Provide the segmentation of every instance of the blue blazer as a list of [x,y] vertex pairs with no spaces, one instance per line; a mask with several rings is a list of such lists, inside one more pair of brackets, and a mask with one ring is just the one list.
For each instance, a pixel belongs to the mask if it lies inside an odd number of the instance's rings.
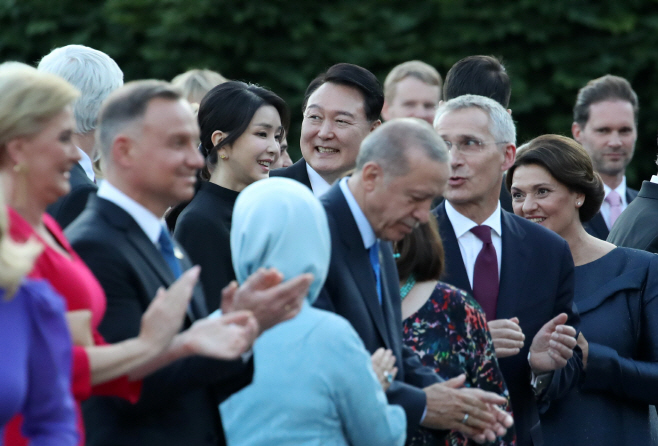
[[380,347],[391,349],[396,358],[397,376],[387,393],[389,403],[401,405],[407,414],[408,432],[413,432],[418,427],[426,406],[426,397],[422,388],[441,381],[431,368],[422,366],[416,353],[402,343],[401,299],[399,293],[399,280],[391,246],[386,243],[381,243],[382,306],[379,302],[373,270],[358,227],[340,187],[337,183],[321,199],[327,213],[332,242],[332,252],[328,277],[315,306],[341,315],[350,322],[371,354]]
[[[579,316],[573,305],[574,283],[574,265],[567,242],[547,229],[502,210],[502,260],[497,311],[497,319],[518,317],[526,339],[524,347],[518,355],[498,360],[509,390],[517,433],[517,446],[543,444],[539,419],[540,406],[567,393],[578,381],[582,372],[582,353],[578,347],[566,366],[556,373],[538,405],[530,384],[530,367],[527,359],[532,339],[546,322],[561,313],[566,313],[569,317],[567,324],[578,328]],[[443,203],[433,211],[437,218],[445,252],[445,269],[443,281],[472,293],[472,290],[453,228]]]
[[[610,232],[601,213],[597,211],[597,214],[589,221],[584,224],[586,231],[593,236],[602,240],[606,240],[608,237]],[[627,188],[626,191],[626,198],[628,205],[638,196],[638,191],[633,189]]]

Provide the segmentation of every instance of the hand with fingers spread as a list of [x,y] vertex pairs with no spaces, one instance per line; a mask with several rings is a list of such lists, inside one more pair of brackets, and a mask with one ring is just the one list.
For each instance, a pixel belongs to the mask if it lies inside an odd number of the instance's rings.
[[516,355],[523,348],[525,337],[519,324],[519,319],[515,317],[508,319],[501,319],[489,321],[487,325],[491,334],[497,358],[503,358]]
[[252,313],[248,311],[239,311],[214,318],[206,318],[198,320],[187,330],[181,334],[184,343],[192,354],[204,356],[222,360],[230,360],[237,359],[242,354],[250,349],[258,334],[258,324]]
[[166,290],[159,288],[153,300],[142,317],[139,338],[150,346],[153,351],[162,351],[169,345],[175,335],[179,333],[183,323],[185,314],[200,272],[200,267],[194,266],[184,273]]
[[562,313],[551,320],[544,325],[535,336],[530,348],[530,365],[533,371],[537,375],[560,369],[566,365],[568,360],[572,357],[574,348],[577,344],[576,335],[576,331],[572,326],[564,325],[568,319],[567,313]]
[[466,376],[462,374],[445,382],[435,384],[424,389],[427,397],[427,412],[422,424],[427,428],[457,430],[477,441],[492,440],[505,434],[508,427],[512,425],[513,421],[511,416],[497,407],[507,402],[506,398],[494,393],[474,388],[463,388]]
[[385,349],[382,347],[375,351],[375,352],[371,357],[373,368],[384,391],[388,390],[396,375],[398,370],[395,366],[395,357],[390,349]]
[[239,287],[235,281],[231,282],[222,292],[222,313],[227,314],[237,310],[250,310],[257,320],[261,333],[279,323],[292,318],[299,312],[313,280],[313,274],[303,274],[283,282],[283,276],[273,268],[266,269],[260,268]]

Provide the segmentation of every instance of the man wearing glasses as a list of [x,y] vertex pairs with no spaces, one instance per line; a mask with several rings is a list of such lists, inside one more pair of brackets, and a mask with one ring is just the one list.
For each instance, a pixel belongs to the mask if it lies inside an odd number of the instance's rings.
[[[514,414],[518,445],[542,444],[538,408],[565,393],[577,382],[582,370],[582,352],[575,345],[579,317],[572,309],[574,274],[573,262],[567,243],[547,229],[502,210],[498,199],[504,172],[514,164],[516,133],[510,114],[496,101],[481,96],[465,95],[446,102],[437,111],[434,127],[449,149],[450,174],[444,202],[435,209],[445,250],[446,265],[444,281],[472,293],[485,311],[502,372],[509,388]],[[558,342],[553,347],[548,343],[551,339]]]

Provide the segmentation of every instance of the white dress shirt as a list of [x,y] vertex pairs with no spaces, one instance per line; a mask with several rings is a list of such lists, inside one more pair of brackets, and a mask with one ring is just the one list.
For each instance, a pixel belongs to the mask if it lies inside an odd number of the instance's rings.
[[[469,230],[479,225],[461,214],[446,199],[445,203],[446,213],[453,227],[459,245],[471,288],[473,287],[473,281],[474,267],[477,257],[483,246],[483,242]],[[498,267],[498,275],[500,279],[502,251],[502,233],[501,210],[499,202],[496,209],[482,224],[488,226],[492,229],[491,233],[492,243],[496,252]]]
[[658,184],[658,176],[654,175],[653,175],[651,179],[651,183],[655,183]]
[[[610,204],[605,200],[608,196],[612,189],[604,183],[603,185],[605,194],[604,196],[604,200],[601,205],[600,210],[602,216],[608,228],[611,229],[610,220]],[[621,197],[621,211],[623,212],[628,204],[626,194],[626,177],[624,176],[619,186],[614,189]]]
[[325,180],[306,162],[307,175],[308,174],[311,185],[312,190],[316,198],[319,198],[331,188],[331,184],[330,184]]
[[105,180],[101,184],[97,193],[98,197],[105,199],[117,205],[130,215],[153,243],[158,246],[158,240],[163,227],[160,219],[156,215],[112,185],[109,181]]
[[90,180],[95,182],[95,174],[92,161],[88,155],[83,150],[76,146],[81,158],[78,162],[81,166]]

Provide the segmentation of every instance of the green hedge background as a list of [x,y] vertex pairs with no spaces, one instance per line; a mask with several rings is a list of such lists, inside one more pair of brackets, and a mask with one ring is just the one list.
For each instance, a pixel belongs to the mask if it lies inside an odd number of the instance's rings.
[[631,82],[640,98],[639,135],[635,157],[628,172],[629,185],[636,187],[656,171],[656,136],[658,109],[658,0],[511,0],[421,0],[409,1],[375,0],[318,2],[314,1],[252,0],[0,0],[0,59],[35,63],[53,48],[76,42],[96,48],[110,54],[124,70],[126,80],[145,78],[170,79],[189,68],[210,68],[230,77],[269,86],[289,103],[293,118],[290,141],[293,157],[298,157],[300,106],[305,87],[314,76],[336,62],[351,62],[368,68],[383,81],[388,71],[399,62],[418,58],[436,67],[443,76],[454,62],[470,54],[491,54],[503,59],[512,80],[511,108],[518,127],[519,143],[547,132],[570,135],[571,113],[577,90],[589,80],[607,73],[623,76]]

